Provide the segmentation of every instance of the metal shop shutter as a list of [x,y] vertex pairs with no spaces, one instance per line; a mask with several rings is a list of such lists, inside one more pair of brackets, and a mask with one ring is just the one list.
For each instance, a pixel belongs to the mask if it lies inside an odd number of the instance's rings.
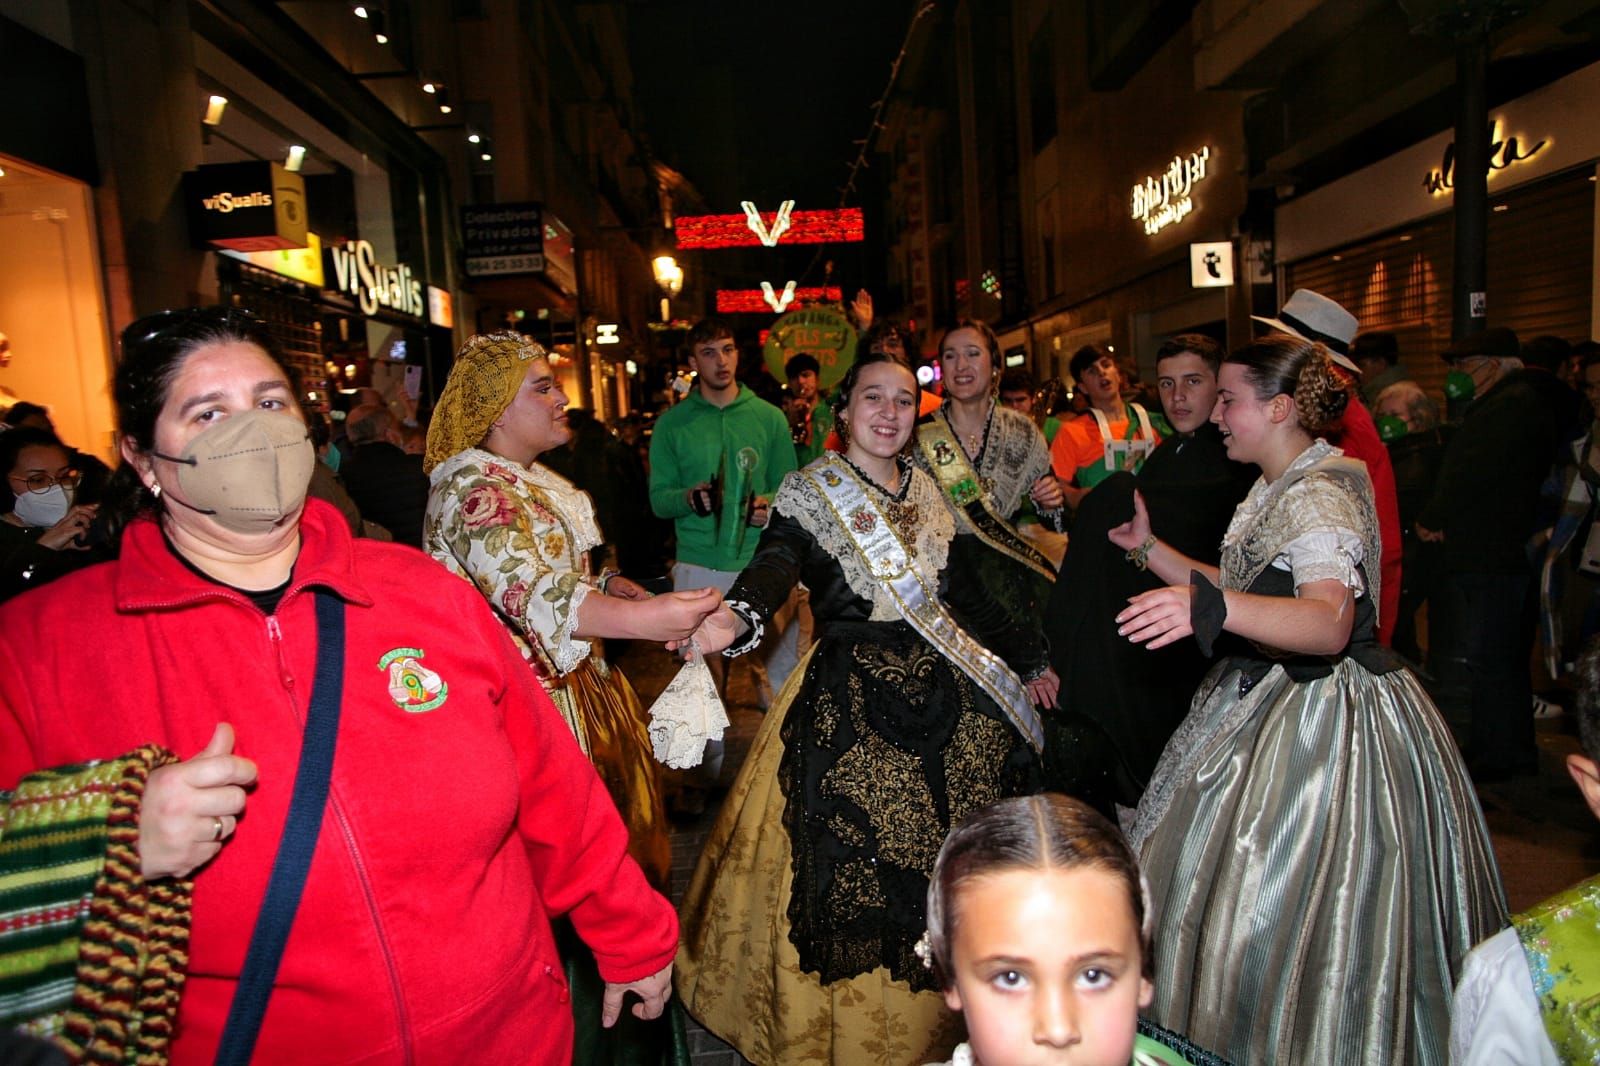
[[[1592,291],[1595,192],[1591,169],[1584,168],[1502,195],[1491,195],[1488,253],[1488,323],[1512,327],[1523,340],[1549,333],[1574,341],[1589,337]],[[1359,318],[1363,330],[1388,330],[1397,334],[1402,367],[1441,402],[1446,366],[1438,356],[1450,341],[1453,223],[1448,211],[1406,229],[1289,265],[1286,269],[1286,293],[1305,286],[1335,299]]]

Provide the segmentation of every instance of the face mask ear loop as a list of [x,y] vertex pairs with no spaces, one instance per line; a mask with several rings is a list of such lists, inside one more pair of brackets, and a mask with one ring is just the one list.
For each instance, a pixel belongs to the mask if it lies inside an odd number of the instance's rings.
[[[198,460],[192,457],[188,458],[175,457],[160,453],[152,450],[149,455],[177,464],[198,467]],[[197,513],[214,517],[218,512],[214,510],[201,509],[190,504],[169,492],[165,497]],[[158,499],[162,497],[162,492],[159,481],[150,490],[153,496]]]

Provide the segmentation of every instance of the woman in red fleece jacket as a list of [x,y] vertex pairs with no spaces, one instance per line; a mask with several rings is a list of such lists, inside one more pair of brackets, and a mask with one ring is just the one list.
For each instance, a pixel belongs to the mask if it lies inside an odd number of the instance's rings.
[[335,509],[305,497],[310,449],[289,378],[253,317],[223,308],[153,315],[126,330],[116,384],[126,481],[145,491],[146,511],[126,527],[120,558],[9,602],[0,613],[0,630],[32,639],[0,645],[0,788],[37,768],[113,756],[153,741],[192,758],[151,772],[139,820],[142,877],[194,877],[188,971],[169,1055],[178,1064],[214,1058],[285,823],[316,669],[316,597],[332,593],[346,617],[341,712],[326,808],[301,899],[254,1047],[258,1062],[561,1062],[570,1057],[573,1019],[547,915],[568,914],[606,978],[605,1025],[614,1021],[631,991],[637,1017],[658,1016],[668,995],[678,927],[671,904],[646,885],[606,790],[480,596],[416,550],[352,537]]

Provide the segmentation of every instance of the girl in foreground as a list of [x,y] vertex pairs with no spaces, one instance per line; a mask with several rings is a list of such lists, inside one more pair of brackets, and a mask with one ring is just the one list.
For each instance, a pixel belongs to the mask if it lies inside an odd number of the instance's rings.
[[1451,992],[1468,949],[1505,925],[1505,904],[1483,817],[1448,729],[1414,676],[1376,640],[1380,539],[1367,467],[1315,437],[1343,415],[1352,387],[1320,344],[1277,335],[1233,352],[1222,365],[1215,413],[1230,458],[1258,465],[1263,474],[1236,512],[1222,543],[1220,568],[1187,558],[1153,536],[1141,499],[1131,521],[1110,531],[1111,540],[1170,585],[1137,595],[1117,618],[1123,636],[1156,649],[1193,634],[1207,654],[1221,629],[1251,642],[1245,654],[1226,657],[1211,670],[1156,769],[1128,835],[1150,878],[1157,921],[1153,1018],[1240,1062],[1442,1063],[1446,1058]]
[[[1088,1066],[1179,1066],[1216,1061],[1201,1051],[1190,1060],[1138,1030],[1138,1011],[1151,1002],[1149,931],[1152,919],[1133,854],[1113,825],[1085,804],[1056,793],[1003,800],[970,816],[953,831],[940,851],[928,893],[928,934],[920,949],[940,980],[948,1007],[964,1014],[969,1036],[946,1066],[1026,1066],[1051,1062]],[[1181,1048],[1181,1039],[1161,1033]]]
[[[1020,677],[1045,672],[1043,652],[1030,661],[1014,620],[971,578],[945,567],[956,526],[933,481],[903,458],[917,411],[917,383],[907,367],[871,354],[851,367],[834,398],[847,453],[830,453],[784,479],[754,559],[694,638],[704,652],[749,650],[798,580],[806,582],[820,635],[773,705],[705,847],[685,900],[680,991],[692,1015],[761,1066],[826,1063],[917,1066],[955,1046],[955,1034],[933,982],[912,949],[923,931],[927,883],[941,842],[961,816],[1001,798],[1038,790],[1041,729],[1032,705],[1054,700],[1053,675],[1026,685]],[[984,650],[988,646],[1012,649],[1009,663]]]

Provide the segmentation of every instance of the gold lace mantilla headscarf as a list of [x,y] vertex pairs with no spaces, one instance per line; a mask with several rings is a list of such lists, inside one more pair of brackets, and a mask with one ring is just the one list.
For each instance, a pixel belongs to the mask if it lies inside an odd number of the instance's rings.
[[432,418],[427,436],[423,468],[428,472],[458,452],[480,445],[493,424],[513,401],[533,359],[548,358],[542,346],[516,332],[504,331],[470,337],[459,351]]

